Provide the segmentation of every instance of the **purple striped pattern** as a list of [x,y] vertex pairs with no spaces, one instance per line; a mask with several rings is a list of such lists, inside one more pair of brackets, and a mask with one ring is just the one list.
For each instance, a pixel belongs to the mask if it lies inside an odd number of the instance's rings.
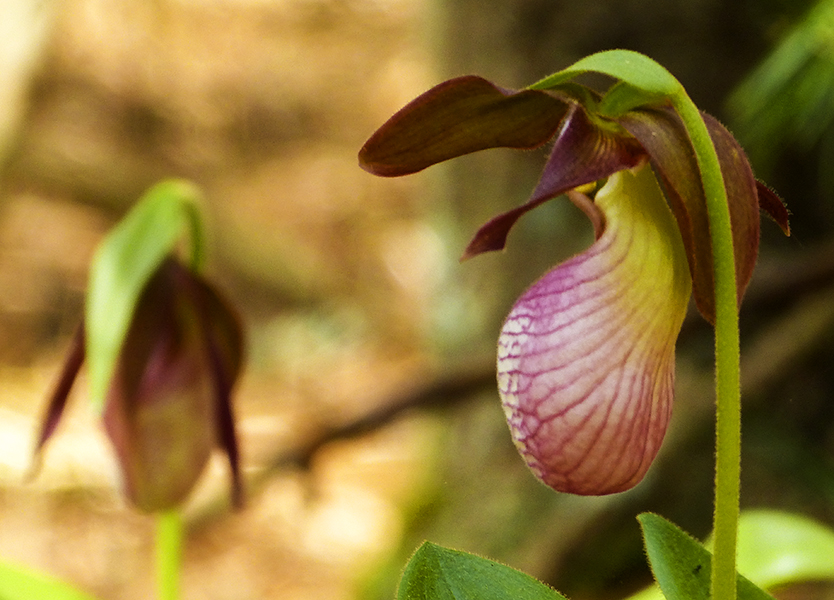
[[628,490],[642,479],[660,447],[670,417],[674,388],[674,348],[692,290],[685,251],[675,221],[648,166],[634,172],[624,171],[612,175],[593,201],[605,216],[606,226],[598,240],[585,252],[556,267],[532,286],[515,304],[502,329],[498,345],[498,378],[499,390],[514,442],[536,476],[556,490],[585,495],[600,495]]

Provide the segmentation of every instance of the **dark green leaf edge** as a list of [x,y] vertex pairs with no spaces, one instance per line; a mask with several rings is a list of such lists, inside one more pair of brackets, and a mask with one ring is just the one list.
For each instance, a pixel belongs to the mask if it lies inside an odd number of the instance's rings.
[[426,541],[414,554],[406,566],[398,590],[397,600],[566,600],[564,596],[529,575],[515,569],[488,559],[464,552],[445,548]]
[[[647,554],[652,571],[659,586],[667,600],[709,600],[710,596],[711,553],[701,544],[675,525],[657,514],[643,513],[637,517],[642,529]],[[737,575],[738,600],[774,600],[772,596],[741,575]]]

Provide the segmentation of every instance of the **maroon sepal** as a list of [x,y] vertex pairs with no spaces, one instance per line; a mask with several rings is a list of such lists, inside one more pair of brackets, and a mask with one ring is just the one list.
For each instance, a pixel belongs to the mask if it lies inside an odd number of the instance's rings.
[[69,394],[79,371],[84,361],[85,355],[85,347],[84,324],[82,320],[73,336],[67,356],[60,375],[52,394],[42,421],[41,428],[34,451],[36,465],[39,461],[42,449],[54,432],[63,414]]
[[215,391],[215,417],[217,441],[228,457],[232,488],[232,505],[238,508],[243,505],[244,497],[240,465],[240,457],[231,399],[232,390],[242,368],[243,331],[238,317],[216,291],[204,281],[196,278],[190,281],[199,290],[195,297],[206,338],[207,358],[212,372]]
[[777,194],[761,181],[756,181],[759,208],[773,220],[782,230],[786,237],[790,235],[789,217],[790,213],[783,201]]
[[501,147],[529,149],[541,146],[553,136],[569,106],[555,94],[541,91],[527,90],[516,91],[503,89],[478,76],[465,76],[443,82],[418,97],[395,114],[370,137],[358,154],[360,166],[371,173],[382,176],[397,176],[411,174],[448,159],[488,148]]
[[[678,223],[687,253],[693,284],[693,293],[699,312],[712,324],[715,319],[715,307],[712,250],[706,203],[698,166],[686,131],[678,115],[670,107],[630,111],[619,118],[618,122],[642,144],[651,158],[652,164],[660,179]],[[703,114],[704,119],[718,155],[727,191],[734,242],[737,284],[737,298],[740,303],[753,271],[757,258],[759,238],[759,205],[756,182],[744,152],[732,135],[713,117]]]

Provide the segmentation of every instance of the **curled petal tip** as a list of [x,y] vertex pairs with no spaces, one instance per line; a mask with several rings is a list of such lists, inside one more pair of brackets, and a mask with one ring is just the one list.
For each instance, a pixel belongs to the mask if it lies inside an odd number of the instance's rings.
[[789,219],[790,213],[781,198],[773,191],[763,183],[756,181],[756,188],[760,209],[768,215],[782,230],[786,236],[790,236],[790,230]]
[[624,491],[636,485],[644,476],[659,449],[670,417],[674,383],[674,350],[691,291],[686,254],[675,222],[649,167],[634,173],[625,170],[611,176],[594,201],[605,217],[604,232],[588,250],[550,271],[518,300],[507,319],[499,339],[498,358],[499,390],[514,442],[536,476],[558,491],[587,495],[600,495]]

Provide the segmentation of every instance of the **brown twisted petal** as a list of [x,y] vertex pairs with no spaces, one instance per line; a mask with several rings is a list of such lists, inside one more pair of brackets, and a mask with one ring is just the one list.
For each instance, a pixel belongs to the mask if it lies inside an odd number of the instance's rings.
[[44,415],[34,451],[34,462],[29,476],[34,476],[39,469],[41,452],[45,444],[54,433],[63,414],[72,387],[85,359],[85,345],[84,324],[82,320],[73,336],[61,373],[50,398]]
[[242,507],[244,498],[242,480],[240,470],[240,459],[234,417],[232,409],[232,390],[242,370],[244,338],[243,332],[238,316],[214,288],[203,279],[194,277],[189,280],[194,287],[193,294],[203,327],[208,353],[207,359],[211,371],[214,390],[213,394],[216,420],[216,440],[227,455],[231,473],[233,506]]
[[464,252],[463,260],[484,252],[503,249],[510,229],[522,215],[543,203],[574,188],[603,179],[618,171],[634,167],[647,156],[641,145],[631,136],[610,125],[605,126],[593,120],[582,106],[574,103],[570,108],[559,130],[552,150],[539,181],[530,199],[524,204],[493,218],[478,230]]

